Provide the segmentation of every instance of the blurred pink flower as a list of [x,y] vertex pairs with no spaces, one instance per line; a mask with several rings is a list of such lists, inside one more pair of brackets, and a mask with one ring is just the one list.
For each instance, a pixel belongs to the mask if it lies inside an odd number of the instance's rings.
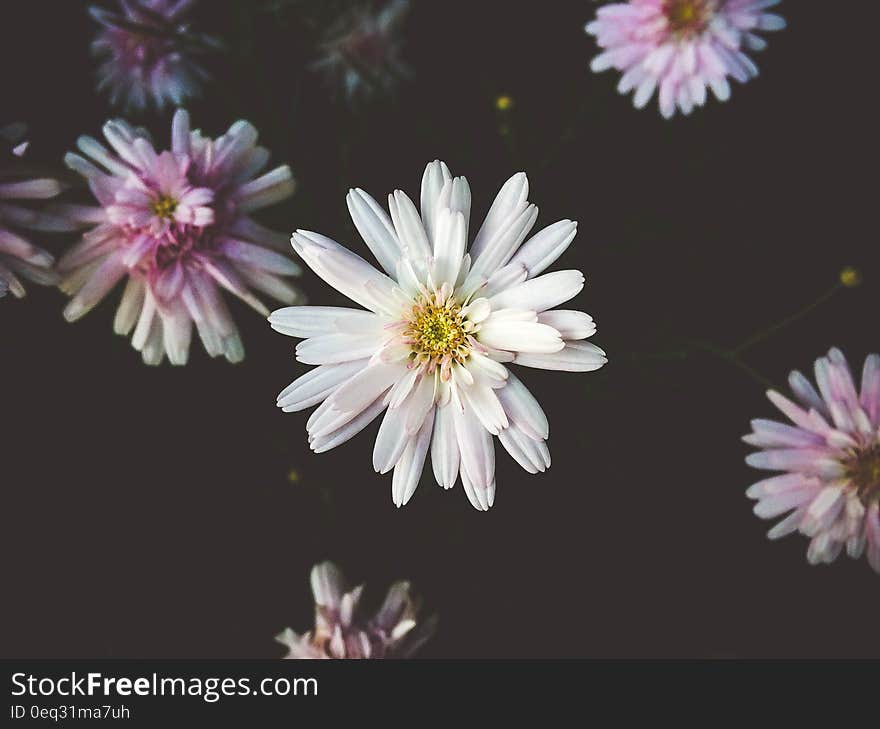
[[314,566],[311,573],[311,584],[315,602],[315,628],[301,635],[287,627],[275,640],[288,648],[287,658],[330,659],[406,658],[415,653],[434,632],[436,625],[434,617],[418,623],[419,602],[413,598],[409,582],[398,582],[392,585],[382,605],[373,617],[365,619],[359,612],[359,603],[364,586],[348,590],[344,577],[336,566],[328,561]]
[[90,6],[90,13],[103,27],[92,44],[93,54],[104,59],[99,69],[99,90],[109,89],[111,102],[132,109],[143,109],[150,105],[162,110],[167,105],[180,105],[201,92],[202,84],[209,76],[193,59],[193,55],[218,45],[217,41],[207,36],[191,33],[185,19],[196,0],[118,0],[120,10],[112,11],[100,6]]
[[400,43],[397,32],[409,8],[409,0],[391,0],[379,12],[374,12],[365,4],[354,8],[344,14],[330,29],[321,45],[324,54],[312,67],[323,72],[329,83],[344,95],[350,101],[355,101],[377,91],[388,92],[401,80],[409,76],[410,72],[400,59]]
[[288,304],[298,298],[298,290],[282,277],[298,274],[301,269],[286,254],[286,236],[261,226],[249,214],[290,196],[294,187],[290,169],[285,165],[260,175],[269,158],[269,151],[257,145],[257,130],[245,120],[234,123],[225,134],[214,140],[190,129],[188,112],[178,109],[172,122],[172,150],[157,153],[146,131],[119,119],[106,122],[103,131],[112,151],[91,137],[79,137],[78,148],[86,157],[69,152],[65,164],[86,178],[99,206],[65,206],[68,219],[90,230],[58,262],[62,289],[73,297],[63,315],[72,322],[92,309],[121,279],[129,278],[114,324],[117,333],[126,335],[133,331],[132,343],[148,364],[159,364],[166,353],[172,364],[186,364],[193,322],[208,353],[236,363],[245,355],[239,334],[219,290],[226,288],[264,315],[269,312],[250,290],[255,289]]
[[658,90],[660,111],[667,119],[674,115],[676,107],[687,116],[695,107],[705,105],[708,87],[721,102],[730,97],[729,75],[743,84],[759,74],[756,66],[743,50],[763,50],[767,43],[755,32],[782,30],[785,26],[784,18],[764,11],[778,4],[781,0],[632,0],[603,6],[597,11],[597,19],[586,25],[586,31],[595,37],[603,52],[594,58],[591,65],[593,71],[600,72],[613,67],[624,73],[617,87],[622,95],[634,91],[634,106],[643,108]]
[[845,547],[850,557],[857,558],[866,552],[869,565],[880,573],[880,414],[880,355],[872,354],[865,360],[859,392],[844,355],[833,348],[827,356],[816,361],[815,374],[818,390],[799,372],[792,372],[788,381],[799,405],[773,390],[767,395],[795,426],[767,420],[752,420],[753,432],[743,438],[746,443],[764,449],[748,456],[746,462],[753,467],[787,473],[755,483],[746,493],[758,501],[754,510],[759,517],[769,519],[789,514],[767,533],[773,540],[798,530],[812,539],[806,556],[811,564],[832,563]]
[[544,472],[550,465],[548,420],[538,401],[506,365],[572,372],[593,372],[608,362],[604,350],[586,340],[597,331],[593,318],[581,311],[555,308],[576,296],[584,286],[584,275],[576,269],[545,273],[576,237],[577,223],[563,219],[530,236],[539,211],[528,199],[529,183],[525,173],[516,173],[502,186],[467,250],[472,217],[470,188],[466,177],[453,177],[445,163],[435,160],[423,171],[420,208],[400,189],[388,196],[389,212],[361,188],[351,189],[346,200],[352,220],[382,270],[322,234],[298,229],[291,238],[295,250],[317,275],[364,309],[310,306],[281,308],[270,316],[270,323],[279,333],[303,339],[296,347],[297,360],[317,367],[297,379],[278,395],[277,404],[287,413],[318,405],[306,423],[311,449],[320,454],[348,441],[384,412],[373,450],[373,468],[382,474],[392,471],[392,503],[401,508],[414,495],[430,450],[435,480],[447,490],[459,479],[473,508],[486,512],[493,505],[496,491],[494,437],[528,473]]
[[36,177],[31,173],[21,168],[21,162],[12,157],[21,157],[27,149],[27,142],[20,141],[25,131],[24,125],[14,124],[0,129],[0,135],[5,143],[15,146],[8,150],[11,154],[0,170],[0,297],[9,292],[19,299],[25,295],[25,289],[19,277],[23,277],[39,284],[52,285],[57,283],[57,276],[53,269],[54,259],[48,252],[36,246],[28,239],[21,235],[21,231],[54,232],[70,230],[71,226],[66,220],[55,215],[37,202],[57,197],[62,188],[58,180],[46,177]]

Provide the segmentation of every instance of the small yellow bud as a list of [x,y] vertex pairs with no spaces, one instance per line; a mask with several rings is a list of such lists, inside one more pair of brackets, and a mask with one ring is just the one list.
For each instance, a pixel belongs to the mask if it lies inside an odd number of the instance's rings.
[[843,269],[840,273],[840,281],[842,285],[848,288],[854,288],[858,286],[862,283],[862,277],[860,272],[854,267],[848,266]]
[[298,471],[292,468],[287,474],[287,478],[288,482],[294,484],[300,482],[300,475]]
[[495,105],[497,110],[504,112],[508,111],[513,108],[514,102],[513,98],[508,95],[501,95],[496,98]]

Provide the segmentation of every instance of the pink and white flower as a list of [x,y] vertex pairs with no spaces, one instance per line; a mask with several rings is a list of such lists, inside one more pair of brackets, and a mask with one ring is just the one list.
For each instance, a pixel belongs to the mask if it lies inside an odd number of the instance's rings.
[[249,217],[252,212],[287,198],[295,188],[288,165],[261,174],[269,159],[269,151],[257,144],[257,130],[245,120],[235,123],[216,140],[191,130],[188,112],[179,109],[173,118],[171,151],[156,152],[147,132],[118,119],[105,123],[103,133],[111,149],[85,135],[76,142],[84,156],[68,153],[65,164],[86,178],[99,206],[66,206],[67,219],[88,228],[81,241],[63,256],[57,266],[64,278],[60,287],[73,297],[63,313],[72,322],[87,313],[123,279],[128,279],[114,325],[116,333],[132,336],[132,343],[147,364],[159,364],[166,353],[172,364],[186,364],[194,324],[208,354],[237,362],[245,356],[241,339],[220,291],[225,288],[266,316],[269,311],[251,290],[255,289],[285,303],[293,303],[300,294],[285,278],[301,271],[287,254],[286,237],[264,227]]
[[0,297],[9,292],[18,299],[26,295],[21,277],[43,285],[53,285],[57,283],[53,256],[22,235],[22,231],[49,232],[67,231],[71,229],[70,224],[44,207],[40,202],[56,197],[63,189],[58,180],[47,177],[38,177],[22,168],[20,161],[12,158],[22,156],[27,148],[27,142],[20,141],[25,129],[23,125],[15,124],[0,129],[0,137],[14,147],[0,172]]
[[185,21],[196,0],[118,0],[119,11],[112,11],[100,6],[90,6],[89,12],[103,27],[92,44],[92,53],[105,59],[99,69],[99,90],[109,89],[111,104],[120,104],[129,109],[144,109],[151,104],[160,110],[169,105],[180,105],[200,94],[203,82],[210,77],[192,56],[218,45],[216,41],[208,36],[193,34]]
[[783,17],[764,11],[779,4],[780,0],[629,0],[629,2],[605,5],[598,10],[596,19],[586,25],[586,31],[595,37],[603,52],[593,59],[591,69],[598,73],[613,67],[623,73],[617,88],[623,94],[634,92],[633,102],[637,109],[644,107],[657,90],[661,115],[672,118],[677,108],[685,115],[706,102],[708,88],[721,101],[727,101],[731,92],[728,77],[744,83],[758,75],[758,68],[745,52],[762,50],[767,45],[757,32],[782,30],[786,25]]
[[759,517],[769,519],[788,514],[767,535],[774,540],[797,530],[811,539],[807,557],[811,564],[832,563],[844,549],[851,558],[859,558],[865,552],[869,565],[880,573],[880,408],[880,355],[874,353],[866,358],[858,391],[844,355],[836,348],[815,362],[815,376],[818,392],[801,372],[793,371],[788,379],[797,403],[772,390],[767,396],[794,424],[789,425],[767,420],[752,420],[753,432],[743,438],[746,443],[764,449],[748,456],[746,462],[753,467],[786,473],[758,482],[749,488],[746,495],[758,501],[754,510]]
[[583,312],[553,308],[575,297],[585,285],[582,272],[573,270],[542,274],[567,248],[576,234],[576,223],[562,219],[527,239],[539,212],[528,200],[528,180],[524,173],[515,174],[502,187],[467,252],[472,193],[465,177],[453,177],[442,161],[428,164],[421,183],[421,215],[407,195],[399,190],[388,196],[390,215],[363,189],[350,190],[347,200],[352,220],[383,271],[321,234],[300,230],[293,235],[292,245],[314,272],[364,309],[329,307],[292,307],[273,312],[269,323],[280,333],[305,339],[296,348],[298,361],[318,366],[295,381],[278,396],[278,406],[288,413],[320,404],[306,423],[312,450],[321,453],[346,441],[384,412],[373,454],[374,469],[384,474],[393,469],[392,500],[398,507],[408,502],[416,489],[429,448],[435,477],[443,488],[452,488],[459,475],[470,502],[478,510],[488,510],[496,496],[494,435],[528,473],[543,472],[550,464],[547,418],[536,399],[505,364],[579,372],[596,370],[607,362],[604,351],[585,340],[597,330],[592,318]]
[[418,623],[419,603],[412,595],[410,583],[403,581],[392,585],[382,605],[373,617],[366,619],[360,614],[359,606],[363,585],[349,591],[344,577],[336,566],[328,561],[314,566],[311,573],[311,585],[315,603],[315,625],[313,629],[301,635],[287,627],[275,640],[287,647],[289,651],[285,658],[298,659],[359,659],[406,658],[412,656],[434,632],[437,620],[433,617]]
[[330,29],[321,45],[324,55],[312,66],[317,70],[321,71],[332,86],[343,93],[349,101],[355,101],[376,91],[387,92],[394,88],[400,80],[410,76],[409,68],[400,60],[400,41],[398,31],[409,8],[409,0],[391,0],[380,10],[373,12],[365,5],[353,8],[342,15]]

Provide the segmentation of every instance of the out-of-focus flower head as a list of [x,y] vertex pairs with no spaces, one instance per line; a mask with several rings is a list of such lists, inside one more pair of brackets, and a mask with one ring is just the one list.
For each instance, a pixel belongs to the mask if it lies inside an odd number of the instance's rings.
[[595,37],[603,52],[594,58],[591,65],[593,71],[600,72],[613,67],[623,73],[617,89],[622,95],[634,91],[633,104],[642,109],[658,91],[660,112],[668,119],[679,109],[685,115],[706,102],[709,88],[721,102],[730,97],[729,76],[743,83],[758,75],[757,67],[744,51],[761,51],[767,44],[756,32],[782,30],[786,24],[782,17],[764,11],[778,4],[781,0],[629,0],[629,2],[604,5],[597,11],[597,18],[586,25],[586,31]]
[[80,137],[77,144],[84,157],[70,152],[64,162],[87,180],[99,206],[65,206],[67,219],[87,229],[81,240],[59,260],[58,269],[64,277],[60,287],[73,297],[63,312],[70,322],[89,312],[122,279],[128,279],[114,325],[117,334],[132,334],[132,343],[147,364],[159,364],[166,353],[172,364],[186,364],[194,324],[208,354],[237,362],[245,356],[242,341],[220,291],[225,288],[263,314],[269,313],[252,289],[284,302],[294,302],[300,294],[286,278],[301,271],[286,253],[286,236],[263,227],[249,216],[252,212],[287,198],[295,189],[289,166],[283,165],[263,174],[270,152],[257,144],[258,132],[248,121],[238,121],[216,140],[191,130],[188,112],[179,109],[173,118],[171,151],[156,151],[147,132],[122,120],[110,120],[102,128],[110,149],[91,137]]
[[313,64],[313,68],[322,72],[330,86],[343,95],[349,101],[353,102],[377,92],[385,93],[391,90],[402,80],[412,75],[409,69],[400,58],[401,41],[398,30],[409,8],[409,0],[391,0],[377,10],[369,3],[362,3],[344,12],[330,27],[321,45],[322,57]]
[[337,567],[328,561],[314,566],[311,573],[311,585],[315,603],[315,627],[307,633],[299,634],[287,627],[275,640],[288,648],[287,658],[332,659],[406,658],[412,656],[432,635],[436,626],[436,617],[424,620],[419,618],[420,603],[412,596],[410,584],[404,581],[393,584],[379,610],[371,617],[363,616],[359,607],[363,586],[349,590],[344,577]]
[[212,37],[191,32],[186,19],[196,0],[118,0],[119,10],[111,10],[97,5],[89,7],[90,15],[103,26],[92,44],[92,52],[103,60],[99,72],[99,90],[108,90],[112,104],[129,109],[143,109],[151,105],[161,110],[169,105],[181,105],[201,93],[202,85],[210,77],[193,56],[219,47],[218,41]]
[[53,269],[54,259],[48,252],[38,247],[22,235],[22,231],[47,232],[71,231],[71,225],[67,220],[54,214],[39,202],[58,196],[62,189],[60,181],[49,177],[38,177],[23,167],[20,159],[26,152],[28,144],[23,138],[27,128],[21,124],[12,124],[0,129],[3,159],[0,165],[0,297],[9,292],[18,299],[26,294],[21,277],[39,284],[50,285],[57,283],[57,277]]
[[840,350],[832,349],[826,357],[820,358],[815,363],[816,390],[806,377],[796,370],[790,374],[789,383],[797,403],[774,391],[768,392],[768,397],[794,424],[789,425],[767,420],[752,420],[753,432],[743,439],[762,450],[747,457],[746,462],[755,468],[786,472],[752,485],[746,495],[758,501],[754,510],[759,517],[769,519],[788,514],[767,533],[772,540],[799,531],[811,539],[807,555],[810,564],[832,563],[844,549],[851,558],[858,558],[865,554],[871,567],[880,574],[880,407],[880,354],[871,354],[865,361],[860,384],[857,388],[848,364]]

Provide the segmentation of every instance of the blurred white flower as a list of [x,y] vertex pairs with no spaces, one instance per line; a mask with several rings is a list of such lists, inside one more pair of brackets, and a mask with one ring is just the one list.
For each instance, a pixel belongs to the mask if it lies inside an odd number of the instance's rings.
[[315,627],[302,635],[288,628],[276,637],[276,641],[287,647],[289,651],[285,658],[334,659],[409,658],[435,632],[436,618],[432,617],[422,622],[419,617],[419,602],[412,596],[409,582],[398,582],[392,585],[381,607],[372,617],[364,617],[358,607],[364,586],[350,590],[338,568],[330,562],[323,562],[312,568],[311,584],[315,602]]

